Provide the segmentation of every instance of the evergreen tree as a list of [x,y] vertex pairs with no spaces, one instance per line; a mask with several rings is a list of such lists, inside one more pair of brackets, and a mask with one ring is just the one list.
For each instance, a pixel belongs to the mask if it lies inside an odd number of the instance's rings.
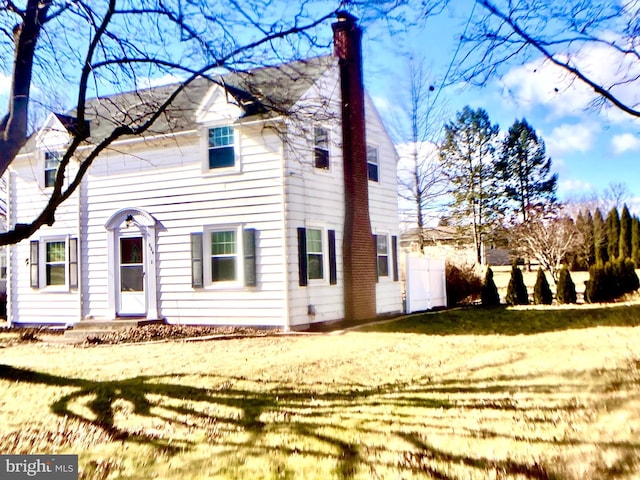
[[620,218],[619,254],[619,259],[631,259],[632,241],[632,219],[630,213],[626,204],[625,203]]
[[608,238],[607,251],[609,260],[613,261],[619,256],[620,230],[620,219],[617,208],[612,208],[607,216],[606,220],[607,240]]
[[489,230],[494,210],[493,205],[496,197],[493,165],[499,127],[490,122],[487,112],[483,109],[472,110],[468,105],[458,113],[455,120],[445,125],[445,139],[440,151],[440,159],[442,163],[442,171],[450,186],[450,210],[453,220],[462,227],[460,231],[464,234],[470,231],[475,248],[477,262],[482,264],[482,246],[485,236]]
[[598,303],[607,301],[606,284],[606,280],[604,272],[604,265],[599,263],[589,268],[589,278],[585,292],[585,301],[591,303]]
[[595,259],[596,263],[603,265],[607,262],[609,258],[607,248],[608,243],[606,226],[600,209],[596,209],[593,219],[594,227],[594,241]]
[[508,285],[506,299],[506,303],[510,305],[525,305],[529,304],[528,297],[528,293],[523,278],[522,272],[515,263],[512,265],[511,276]]
[[482,305],[490,307],[500,305],[500,299],[497,287],[493,279],[493,273],[492,268],[488,267],[486,272],[485,279],[484,283],[482,287],[481,297]]
[[575,269],[586,270],[595,263],[595,248],[594,221],[590,211],[585,213],[581,212],[577,215],[575,223],[576,228],[580,235],[580,243],[574,255],[574,261]]
[[531,212],[538,211],[546,211],[557,206],[556,192],[558,176],[551,173],[551,159],[546,157],[546,151],[544,142],[526,120],[522,119],[514,122],[501,146],[499,161],[496,164],[496,170],[501,177],[505,196],[514,206],[513,210],[520,218],[523,223],[527,223]]
[[547,305],[551,304],[553,299],[553,295],[548,282],[546,276],[540,267],[537,274],[536,282],[534,288],[534,303]]
[[577,302],[577,296],[574,282],[573,282],[569,271],[565,266],[560,270],[558,279],[557,288],[556,298],[559,304],[572,304]]
[[640,218],[634,216],[632,220],[631,239],[631,257],[634,263],[636,268],[640,268]]

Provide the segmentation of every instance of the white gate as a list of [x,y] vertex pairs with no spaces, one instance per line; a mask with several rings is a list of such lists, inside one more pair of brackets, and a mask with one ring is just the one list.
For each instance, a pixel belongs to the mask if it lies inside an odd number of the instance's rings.
[[446,290],[445,263],[444,259],[433,259],[426,257],[417,256],[407,253],[405,257],[405,277],[406,281],[405,285],[406,297],[406,313],[410,313],[427,310],[437,307],[446,307]]

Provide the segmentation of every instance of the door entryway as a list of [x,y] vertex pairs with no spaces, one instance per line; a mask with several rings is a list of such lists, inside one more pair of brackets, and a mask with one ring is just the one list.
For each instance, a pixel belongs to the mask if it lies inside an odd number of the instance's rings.
[[159,318],[158,312],[156,258],[156,248],[157,222],[149,213],[137,208],[127,208],[114,213],[105,225],[108,234],[109,290],[109,305],[110,315],[113,319],[120,317],[136,317],[154,320]]
[[145,285],[144,240],[142,236],[125,236],[119,238],[118,246],[119,252],[118,256],[119,260],[118,270],[119,276],[119,302],[118,315],[123,316],[145,316],[147,312]]

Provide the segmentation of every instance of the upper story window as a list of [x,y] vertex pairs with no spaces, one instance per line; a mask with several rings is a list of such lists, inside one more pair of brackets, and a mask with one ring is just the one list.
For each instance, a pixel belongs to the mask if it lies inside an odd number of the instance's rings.
[[367,145],[366,149],[367,165],[368,179],[372,181],[379,182],[379,169],[378,148],[368,145]]
[[58,167],[61,160],[61,156],[60,152],[50,152],[48,150],[45,154],[44,177],[44,187],[50,187],[54,186]]
[[329,169],[330,164],[328,131],[321,127],[314,127],[314,167],[321,169]]
[[213,169],[229,167],[233,167],[235,164],[234,137],[234,131],[232,126],[217,127],[209,128],[208,133],[208,161],[209,169]]

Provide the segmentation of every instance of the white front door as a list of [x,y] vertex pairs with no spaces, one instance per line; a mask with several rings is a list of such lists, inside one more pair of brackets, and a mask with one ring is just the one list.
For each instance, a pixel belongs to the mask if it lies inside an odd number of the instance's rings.
[[117,254],[118,262],[118,309],[117,314],[121,316],[145,316],[147,313],[146,289],[144,248],[145,242],[143,236],[121,236],[118,240],[117,246],[118,250]]

